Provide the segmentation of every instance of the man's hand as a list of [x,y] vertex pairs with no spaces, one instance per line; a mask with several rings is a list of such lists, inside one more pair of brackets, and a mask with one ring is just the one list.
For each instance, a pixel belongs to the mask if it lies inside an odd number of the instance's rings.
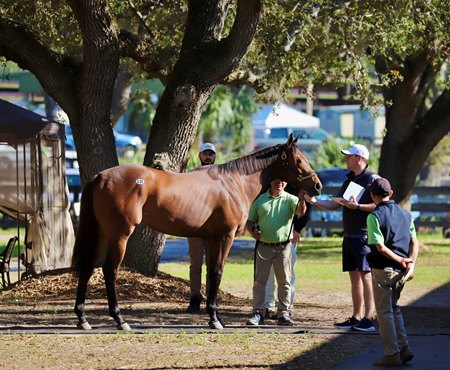
[[411,262],[407,264],[405,272],[402,278],[396,283],[396,287],[397,289],[404,285],[406,282],[412,279],[413,279],[414,268],[415,264],[414,262]]
[[350,200],[346,201],[344,199],[343,204],[344,206],[350,209],[357,209],[359,204],[357,202],[354,196],[353,195],[350,198]]
[[254,225],[251,230],[251,235],[257,240],[259,240],[261,236],[261,232],[257,224],[254,224]]
[[261,232],[257,223],[247,220],[246,227],[247,229],[253,237],[257,240],[259,240],[261,235]]
[[314,197],[310,197],[307,193],[303,195],[304,200],[309,203],[311,204],[315,204],[317,201],[317,199],[313,196]]
[[405,267],[407,272],[408,270],[408,268],[411,263],[413,266],[415,261],[411,258],[402,258],[401,260],[401,264],[404,269]]

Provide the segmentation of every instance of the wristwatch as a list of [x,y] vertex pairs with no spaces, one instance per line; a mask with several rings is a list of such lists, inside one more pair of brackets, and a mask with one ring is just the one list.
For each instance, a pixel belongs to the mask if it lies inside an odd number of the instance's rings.
[[360,204],[357,204],[356,209],[359,210],[360,210]]

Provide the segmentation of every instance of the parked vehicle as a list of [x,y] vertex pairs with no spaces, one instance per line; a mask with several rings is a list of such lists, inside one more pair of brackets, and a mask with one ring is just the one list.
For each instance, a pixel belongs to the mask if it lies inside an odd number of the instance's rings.
[[[131,135],[119,132],[113,129],[114,138],[115,138],[116,147],[118,154],[123,156],[130,157],[134,155],[142,146],[142,141],[139,136]],[[70,125],[66,125],[66,138],[65,143],[66,149],[75,150],[75,145],[72,132]]]
[[346,179],[349,172],[349,170],[342,168],[336,167],[332,167],[334,168],[321,169],[317,171],[317,173],[324,187],[328,187],[341,186]]
[[66,148],[65,155],[66,165],[66,169],[78,169],[79,167],[78,161],[77,158],[77,154],[75,150],[71,150]]
[[[346,176],[349,172],[349,170],[337,167],[322,169],[316,171],[324,187],[340,187],[347,178]],[[334,211],[329,211],[323,210],[317,207],[313,207],[311,214],[311,221],[336,222],[342,222],[342,210]],[[312,227],[309,231],[312,236],[328,236],[334,234],[342,235],[342,228],[316,228]],[[328,200],[336,194],[323,193],[316,198],[324,200]]]
[[16,152],[14,148],[9,145],[5,144],[1,144],[0,147],[0,170],[7,170],[15,167],[16,165]]
[[66,175],[69,192],[70,207],[69,212],[71,216],[74,226],[76,226],[78,222],[78,218],[80,213],[81,189],[82,186],[81,181],[80,173],[78,168],[72,168],[66,168]]

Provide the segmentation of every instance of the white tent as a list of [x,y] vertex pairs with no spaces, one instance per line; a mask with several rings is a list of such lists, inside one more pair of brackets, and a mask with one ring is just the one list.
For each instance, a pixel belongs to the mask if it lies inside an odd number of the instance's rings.
[[318,127],[320,126],[320,121],[317,117],[311,116],[287,105],[283,103],[278,103],[265,106],[254,114],[252,119],[254,128],[277,128],[281,127],[286,128],[295,128]]

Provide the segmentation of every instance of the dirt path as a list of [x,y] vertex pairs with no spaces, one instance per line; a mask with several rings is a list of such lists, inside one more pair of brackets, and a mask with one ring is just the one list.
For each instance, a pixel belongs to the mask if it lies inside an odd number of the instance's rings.
[[[207,331],[208,314],[190,315],[185,312],[189,295],[189,285],[187,281],[161,273],[159,278],[152,278],[125,270],[121,271],[118,288],[123,316],[131,326],[142,332],[150,330],[154,331],[179,334],[174,336],[135,336],[127,337],[127,346],[134,348],[124,353],[124,345],[116,334],[113,321],[108,314],[102,274],[98,269],[89,283],[87,310],[89,321],[96,330],[92,334],[74,341],[73,336],[80,337],[74,329],[77,321],[73,311],[76,281],[70,273],[61,271],[19,282],[11,288],[0,292],[0,333],[12,333],[21,327],[20,346],[14,346],[7,336],[0,336],[0,349],[6,344],[10,360],[18,359],[7,363],[6,368],[32,369],[35,363],[33,359],[41,350],[45,355],[39,361],[40,368],[79,368],[79,354],[88,352],[93,357],[80,368],[194,368],[239,367],[252,369],[267,368],[284,368],[326,369],[331,365],[377,342],[378,335],[342,335],[349,334],[335,329],[332,323],[345,317],[351,309],[348,294],[333,292],[301,291],[299,297],[300,303],[295,306],[294,319],[297,325],[292,328],[280,328],[274,325],[266,327],[262,330],[250,330],[244,325],[251,309],[251,302],[247,299],[222,292],[220,306],[222,319],[230,328],[230,340],[226,341],[223,336],[190,337],[180,343],[180,337],[190,332],[199,333]],[[450,283],[433,293],[407,289],[402,299],[404,316],[410,332],[426,329],[431,332],[439,332],[440,328],[450,326]],[[44,337],[38,334],[58,333],[64,335]],[[112,333],[112,336],[98,337],[95,333]],[[235,348],[225,356],[224,349]],[[261,336],[260,332],[270,334]]]

